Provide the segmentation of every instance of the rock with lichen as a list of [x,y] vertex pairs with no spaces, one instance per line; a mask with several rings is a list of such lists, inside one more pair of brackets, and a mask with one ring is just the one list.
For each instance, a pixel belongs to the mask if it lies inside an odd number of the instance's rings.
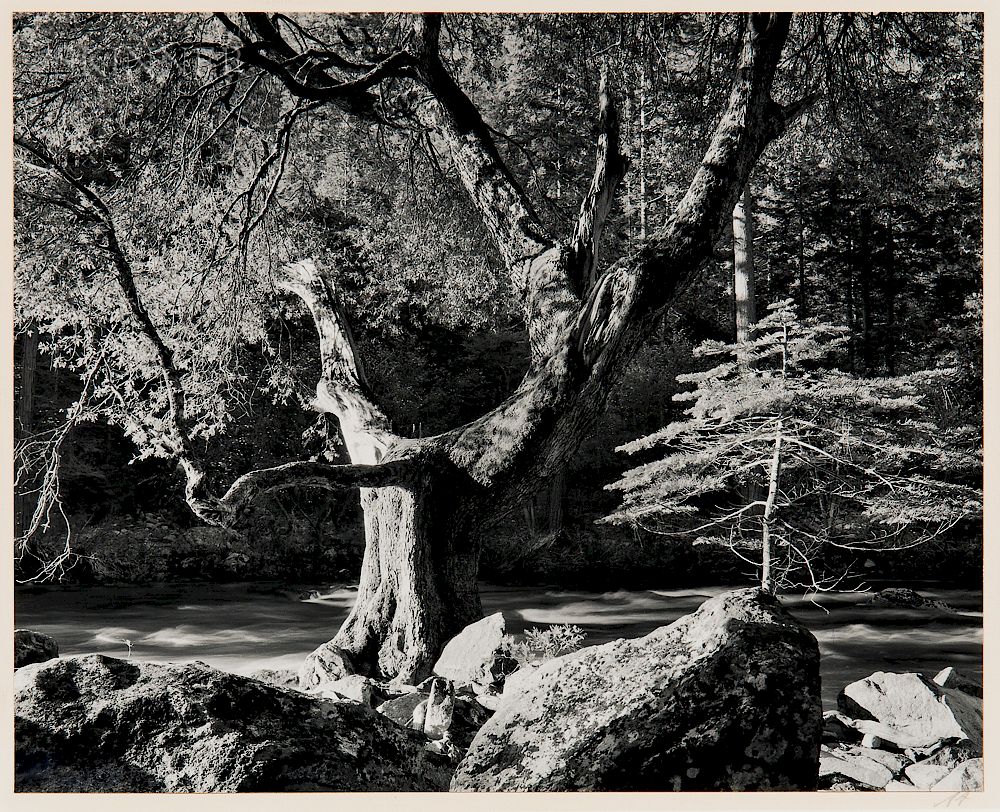
[[822,722],[818,646],[814,637],[773,598],[753,588],[727,593],[704,603],[697,611],[638,640],[620,640],[558,657],[541,666],[527,685],[505,700],[476,737],[453,778],[452,791],[683,790],[719,790],[816,789]]
[[18,791],[128,792],[349,791],[439,791],[447,788],[453,765],[445,756],[427,752],[425,736],[399,727],[359,702],[333,702],[292,690],[286,690],[195,663],[181,666],[130,662],[99,655],[61,659],[23,667],[15,673],[15,786]]
[[55,640],[49,635],[36,631],[24,629],[16,629],[14,633],[14,669],[30,664],[43,662],[58,657],[58,646]]

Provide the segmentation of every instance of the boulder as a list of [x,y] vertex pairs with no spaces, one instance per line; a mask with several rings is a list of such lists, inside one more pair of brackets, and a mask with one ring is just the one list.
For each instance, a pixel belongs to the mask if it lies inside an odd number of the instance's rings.
[[327,683],[333,682],[347,676],[353,675],[355,671],[347,655],[338,647],[334,646],[331,640],[316,649],[308,655],[299,670],[298,677],[300,687],[305,690],[312,690],[318,688]]
[[448,642],[433,669],[434,674],[450,680],[459,685],[477,683],[488,685],[502,682],[504,676],[518,665],[507,655],[506,621],[501,611],[466,626],[462,631]]
[[429,693],[414,710],[413,719],[414,728],[421,731],[429,738],[433,740],[442,740],[450,730],[455,703],[454,684],[443,678],[435,678],[431,684]]
[[902,608],[929,609],[945,611],[954,611],[954,609],[942,601],[928,598],[909,588],[887,588],[875,593],[867,602],[867,604],[892,608]]
[[879,749],[890,750],[895,749],[894,744],[885,740],[873,733],[866,733],[862,735],[861,744],[862,747],[875,750]]
[[979,701],[961,692],[944,688],[918,674],[878,672],[848,685],[838,695],[838,706],[843,713],[858,720],[872,720],[876,725],[855,725],[865,733],[871,733],[902,748],[921,748],[935,746],[939,741],[950,738],[969,739],[981,753],[982,743],[982,715]]
[[[904,752],[912,761],[921,758],[923,754],[914,755],[906,748],[898,744],[893,737],[897,735],[892,729],[876,721],[867,719],[851,719],[851,725],[861,736],[859,743],[863,746],[894,752]],[[846,742],[858,741],[847,737]]]
[[248,677],[272,686],[281,688],[298,690],[299,686],[299,680],[297,672],[292,669],[271,669],[263,668],[251,672]]
[[478,733],[494,713],[475,700],[470,700],[456,696],[449,735],[457,747],[461,750],[463,755],[467,750]]
[[984,762],[982,758],[974,758],[961,763],[931,788],[933,791],[974,792],[984,791]]
[[479,705],[490,713],[496,712],[499,708],[504,699],[503,695],[491,694],[478,694],[475,700]]
[[354,674],[324,683],[312,691],[319,695],[331,699],[341,698],[367,705],[378,704],[387,698],[373,681],[362,675]]
[[822,786],[831,782],[831,777],[845,777],[862,784],[869,788],[880,789],[884,787],[894,778],[896,771],[870,755],[878,751],[861,752],[868,749],[854,746],[838,747],[831,748],[823,745],[820,752],[819,774]]
[[961,691],[972,696],[983,698],[983,689],[981,681],[974,677],[949,666],[941,670],[934,678],[934,682],[942,687]]
[[377,706],[376,711],[400,726],[408,728],[412,727],[414,709],[428,698],[426,694],[418,692],[413,692],[386,701]]
[[539,667],[529,686],[507,698],[475,738],[452,783],[452,791],[687,790],[816,789],[821,725],[819,654],[816,639],[773,598],[753,588],[726,593],[705,603],[695,612],[638,640],[620,640],[557,657]]
[[885,766],[893,772],[894,776],[901,775],[907,766],[911,764],[912,760],[901,754],[892,752],[877,748],[872,748],[862,745],[855,747],[848,746],[860,755],[878,762]]
[[507,700],[523,692],[535,682],[540,670],[540,665],[522,664],[519,668],[506,676],[502,688],[502,694],[505,700]]
[[181,666],[131,662],[92,654],[27,666],[15,674],[15,777],[18,791],[51,791],[206,792],[318,790],[381,791],[443,790],[451,772],[447,760],[424,750],[424,737],[397,727],[362,704],[330,702],[195,663]]
[[58,646],[55,640],[49,635],[36,631],[24,629],[16,629],[14,633],[14,668],[17,669],[30,664],[44,662],[58,657]]
[[917,762],[907,767],[905,771],[906,778],[919,790],[927,791],[935,784],[951,772],[951,768],[937,764],[929,764],[925,762]]

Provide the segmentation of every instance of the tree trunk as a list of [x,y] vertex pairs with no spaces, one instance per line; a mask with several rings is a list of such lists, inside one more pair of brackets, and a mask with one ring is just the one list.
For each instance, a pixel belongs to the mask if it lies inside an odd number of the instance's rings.
[[[32,322],[25,331],[22,345],[20,387],[17,409],[18,429],[18,438],[23,439],[30,437],[34,429],[35,379],[39,338],[38,330]],[[29,494],[20,489],[16,494],[15,520],[17,524],[15,535],[19,536],[28,525],[33,508]]]
[[647,107],[648,85],[646,49],[646,40],[648,33],[644,18],[640,18],[640,27],[639,34],[642,47],[640,52],[639,69],[639,97],[638,101],[639,115],[638,149],[639,157],[637,172],[638,188],[639,222],[639,239],[641,244],[646,241],[648,232],[647,213],[648,196],[647,189],[648,140],[647,129]]
[[[755,289],[756,271],[754,252],[753,201],[749,183],[744,188],[740,199],[733,211],[733,241],[735,336],[738,343],[748,342],[751,337],[751,330],[756,321],[756,293]],[[762,487],[760,482],[750,480],[745,486],[739,489],[740,496],[747,505],[753,504],[759,500]],[[745,354],[741,353],[740,362],[744,366],[748,363]]]
[[[367,544],[357,603],[333,643],[348,653],[360,669],[412,680],[426,674],[447,638],[482,615],[476,581],[481,529],[518,506],[566,464],[596,420],[628,361],[656,326],[667,305],[704,265],[734,208],[755,161],[807,101],[781,108],[768,95],[789,22],[786,15],[753,15],[727,110],[681,203],[662,231],[646,242],[638,255],[598,274],[596,256],[603,224],[625,165],[618,152],[617,118],[602,94],[602,133],[593,183],[583,202],[574,238],[568,246],[549,239],[524,194],[500,161],[486,125],[440,62],[435,48],[439,19],[423,18],[416,31],[421,48],[418,74],[437,105],[421,109],[420,116],[442,134],[456,160],[458,173],[511,271],[515,295],[524,308],[531,352],[529,371],[517,389],[502,405],[472,422],[418,444],[442,456],[441,468],[422,468],[415,485],[369,492],[364,497]],[[390,439],[382,465],[408,443]],[[333,411],[337,397],[326,400]]]
[[393,487],[361,491],[365,522],[366,546],[356,604],[332,643],[348,654],[359,672],[415,683],[428,676],[444,643],[467,625],[483,616],[477,585],[479,544],[474,530],[461,520],[461,512],[448,507],[455,504],[454,496],[439,478],[429,473],[420,477],[419,484],[411,488]]
[[857,341],[855,296],[856,266],[857,262],[854,241],[852,237],[848,237],[848,260],[846,264],[847,273],[846,296],[846,317],[848,332],[848,343],[847,341],[849,370],[852,375],[857,373]]
[[551,481],[549,491],[549,504],[548,531],[550,535],[559,533],[563,529],[564,513],[564,501],[566,486],[566,472],[563,466],[554,476]]
[[862,329],[861,355],[864,375],[872,375],[875,371],[874,357],[872,283],[873,266],[872,259],[872,221],[871,212],[866,208],[861,211],[859,219],[859,241],[856,267],[861,290]]
[[774,564],[773,548],[771,532],[780,478],[781,456],[783,438],[782,431],[782,421],[778,420],[769,472],[768,493],[762,517],[762,554],[761,589],[766,592],[774,594],[776,590],[773,568]]
[[805,220],[802,189],[802,170],[800,165],[798,170],[796,198],[798,223],[797,269],[798,273],[798,303],[799,307],[798,314],[799,318],[804,319],[808,317],[808,298],[805,259]]
[[891,376],[896,376],[896,305],[898,290],[898,286],[895,262],[893,215],[891,210],[887,213],[886,236],[885,283],[886,307],[886,332],[885,355],[887,372]]
[[734,275],[734,293],[736,336],[736,341],[742,343],[750,340],[752,327],[756,320],[755,265],[753,241],[754,237],[753,222],[753,199],[748,184],[744,188],[742,195],[733,212]]

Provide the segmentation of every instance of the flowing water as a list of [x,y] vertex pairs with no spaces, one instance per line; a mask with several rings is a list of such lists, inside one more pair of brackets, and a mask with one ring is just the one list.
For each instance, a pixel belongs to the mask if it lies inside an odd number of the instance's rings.
[[[136,660],[185,662],[199,660],[224,670],[245,674],[260,668],[298,668],[305,655],[334,635],[355,600],[352,588],[333,588],[306,595],[278,587],[258,584],[201,584],[124,587],[40,587],[18,590],[15,597],[16,626],[46,632],[58,641],[62,655],[100,653],[123,658],[129,655]],[[819,638],[824,706],[834,708],[837,693],[847,683],[876,671],[917,671],[931,676],[948,664],[977,676],[982,674],[982,592],[920,586],[922,595],[944,601],[957,612],[866,606],[867,593],[841,593],[818,596],[815,603],[794,595],[783,599],[787,607]],[[483,585],[482,598],[486,614],[502,610],[509,616],[511,632],[561,623],[578,624],[587,634],[587,644],[600,644],[619,637],[639,637],[696,609],[703,601],[728,589],[724,587],[594,593],[534,587],[496,587]]]

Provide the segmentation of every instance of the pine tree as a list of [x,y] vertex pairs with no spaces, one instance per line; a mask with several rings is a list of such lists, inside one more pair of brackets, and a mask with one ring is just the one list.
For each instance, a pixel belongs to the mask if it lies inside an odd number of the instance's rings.
[[[695,388],[674,397],[691,403],[684,419],[618,449],[630,453],[665,447],[665,456],[631,470],[608,488],[624,493],[622,506],[603,521],[636,526],[655,532],[688,534],[698,543],[722,544],[760,568],[762,590],[800,586],[812,590],[833,588],[845,574],[824,575],[817,565],[830,549],[866,552],[909,547],[930,540],[981,509],[981,495],[974,485],[979,460],[972,428],[939,426],[925,402],[928,390],[948,386],[956,370],[934,369],[897,377],[861,378],[825,368],[847,342],[846,329],[814,319],[799,320],[791,299],[771,305],[746,342],[729,344],[709,340],[695,350],[696,357],[718,360],[713,368],[677,377]],[[740,494],[755,493],[752,501],[738,499]]]

